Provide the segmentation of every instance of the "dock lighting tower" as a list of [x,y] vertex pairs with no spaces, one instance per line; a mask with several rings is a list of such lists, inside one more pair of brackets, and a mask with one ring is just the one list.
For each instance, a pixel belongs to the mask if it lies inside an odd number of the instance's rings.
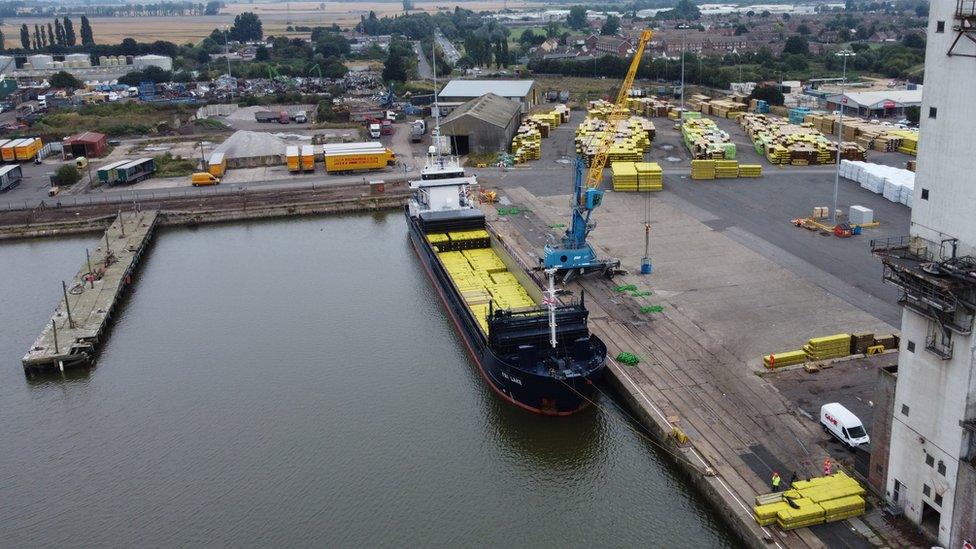
[[842,50],[834,54],[843,59],[843,72],[838,110],[838,131],[837,152],[834,187],[833,188],[833,206],[831,212],[831,223],[836,226],[837,222],[836,213],[838,206],[838,201],[839,175],[840,170],[843,129],[843,108],[846,103],[845,91],[846,81],[846,73],[847,59],[856,55],[852,50]]

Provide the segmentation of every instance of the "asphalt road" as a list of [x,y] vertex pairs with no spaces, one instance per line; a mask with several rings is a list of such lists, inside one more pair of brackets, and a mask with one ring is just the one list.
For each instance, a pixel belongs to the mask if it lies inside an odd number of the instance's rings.
[[421,45],[419,41],[413,43],[414,50],[418,58],[418,77],[425,80],[431,80],[435,77],[430,63],[422,51]]

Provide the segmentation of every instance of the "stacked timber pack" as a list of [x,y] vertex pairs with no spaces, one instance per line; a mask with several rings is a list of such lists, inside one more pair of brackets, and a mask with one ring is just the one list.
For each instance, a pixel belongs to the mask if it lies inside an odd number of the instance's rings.
[[561,124],[567,122],[570,116],[570,109],[565,105],[557,105],[548,111],[534,113],[527,116],[517,130],[512,140],[511,151],[516,163],[522,163],[529,160],[537,160],[541,158],[541,140],[548,137],[553,130]]
[[673,107],[671,103],[665,100],[655,97],[632,97],[628,99],[628,107],[633,114],[650,118],[653,117],[667,117],[669,112]]
[[696,180],[721,179],[736,178],[750,178],[761,177],[762,173],[762,169],[761,165],[747,164],[740,164],[735,160],[692,160],[691,179]]
[[850,352],[852,338],[850,334],[839,334],[835,335],[810,339],[803,348],[809,360],[814,361],[819,361],[848,356]]
[[[637,116],[631,116],[626,119],[618,122],[614,131],[614,138],[608,152],[608,162],[639,162],[643,160],[644,154],[650,150],[655,131],[653,123],[648,119]],[[609,124],[606,120],[588,115],[581,123],[577,131],[575,142],[576,153],[583,157],[586,165],[590,166],[605,133],[610,130]]]
[[663,189],[663,174],[660,166],[653,162],[613,162],[611,166],[613,190],[618,191],[630,192],[659,191]]
[[723,118],[729,118],[734,119],[743,114],[746,109],[747,105],[736,101],[724,100],[716,99],[700,103],[700,110],[703,114],[715,116]]
[[[837,146],[818,131],[810,123],[790,124],[786,119],[754,113],[746,113],[739,118],[739,122],[751,139],[758,154],[764,154],[772,164],[812,165],[836,163]],[[865,156],[865,149],[854,143],[843,142],[841,146],[841,159],[862,160]]]
[[685,119],[682,125],[682,134],[684,143],[695,159],[720,159],[731,160],[736,158],[736,148],[728,133],[718,128],[713,120],[704,118]]
[[794,482],[788,491],[757,496],[754,509],[754,517],[759,525],[764,526],[775,524],[784,530],[788,530],[842,520],[863,514],[866,508],[864,488],[854,479],[841,471],[832,475]]

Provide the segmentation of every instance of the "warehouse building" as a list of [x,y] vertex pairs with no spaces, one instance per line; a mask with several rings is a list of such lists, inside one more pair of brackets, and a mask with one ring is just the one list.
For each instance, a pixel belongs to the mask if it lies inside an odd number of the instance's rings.
[[914,89],[855,92],[844,92],[843,99],[839,93],[826,97],[827,110],[839,110],[839,105],[843,105],[845,115],[873,118],[904,117],[906,107],[919,107],[922,102],[922,86],[918,86]]
[[450,111],[464,103],[490,93],[497,95],[515,102],[520,106],[522,113],[527,112],[538,103],[538,90],[533,80],[460,80],[456,79],[449,82],[438,94],[438,100],[442,114]]
[[441,122],[441,133],[450,139],[453,154],[464,155],[471,153],[498,152],[506,150],[519,125],[520,119],[520,107],[518,103],[492,93],[488,93],[462,104]]

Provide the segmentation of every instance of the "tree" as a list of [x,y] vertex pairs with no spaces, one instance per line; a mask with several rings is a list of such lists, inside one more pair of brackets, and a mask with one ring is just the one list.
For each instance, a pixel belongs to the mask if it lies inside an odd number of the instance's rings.
[[783,52],[786,54],[809,55],[809,44],[807,40],[804,36],[796,35],[792,35],[786,41]]
[[20,31],[20,38],[22,49],[26,50],[30,50],[30,33],[28,28],[26,24],[22,24]]
[[258,16],[252,12],[243,12],[235,17],[234,23],[229,32],[229,39],[242,42],[253,41],[257,41],[263,39],[263,32],[262,23]]
[[771,12],[767,11],[769,10],[765,10],[760,13],[760,17],[763,18],[767,18],[771,16]]
[[5,51],[6,47],[5,46],[5,37],[2,31],[0,31],[0,51]]
[[920,106],[911,106],[905,108],[905,117],[913,124],[917,125],[920,120]]
[[83,84],[75,77],[72,74],[65,71],[59,71],[52,75],[49,80],[51,86],[55,88],[76,89],[83,87]]
[[56,43],[59,45],[64,45],[64,36],[63,27],[60,19],[55,18],[54,20]]
[[93,32],[88,18],[85,15],[81,15],[81,22],[80,33],[82,45],[90,45],[94,44]]
[[915,6],[915,12],[918,17],[928,17],[929,13],[929,7],[927,3],[922,3]]
[[699,8],[690,0],[679,0],[673,9],[658,13],[655,17],[660,19],[673,20],[699,20],[701,15]]
[[217,1],[211,1],[206,4],[204,15],[215,15],[219,14],[220,10],[224,3]]
[[754,88],[749,97],[749,99],[765,100],[770,105],[783,105],[785,99],[783,93],[778,87],[768,86],[760,86],[755,88]]
[[748,26],[747,28],[744,24],[740,24],[736,26],[734,33],[735,36],[740,36],[748,33],[749,31]]
[[54,33],[52,24],[48,22],[47,27],[47,40],[48,44],[52,46],[56,44],[56,39]]
[[805,24],[800,24],[797,28],[797,33],[801,34],[802,35],[810,35],[811,31],[809,27]]
[[569,14],[567,17],[567,23],[571,28],[579,30],[585,29],[587,26],[587,9],[583,6],[572,6]]
[[616,35],[619,30],[620,22],[620,18],[609,14],[601,28],[600,35],[611,36]]
[[206,49],[202,48],[197,51],[195,58],[198,63],[203,64],[207,63],[212,59],[209,53]]
[[409,12],[409,11],[414,9],[414,4],[413,0],[402,0],[402,5],[405,12]]
[[71,20],[67,17],[63,17],[63,28],[65,40],[65,45],[70,46],[76,46],[76,37]]
[[55,173],[55,180],[58,186],[70,186],[76,183],[81,179],[81,175],[74,164],[65,164],[60,166]]
[[257,47],[255,54],[255,61],[269,61],[271,58],[269,51],[266,46],[262,45]]
[[550,21],[546,27],[546,38],[557,38],[560,36],[561,32],[560,24],[556,21]]
[[906,47],[916,49],[922,49],[924,50],[926,46],[926,42],[924,37],[917,33],[908,33],[903,36],[902,40],[902,44]]
[[35,24],[34,29],[34,41],[36,49],[40,49],[46,46],[46,33],[42,32],[40,26]]

